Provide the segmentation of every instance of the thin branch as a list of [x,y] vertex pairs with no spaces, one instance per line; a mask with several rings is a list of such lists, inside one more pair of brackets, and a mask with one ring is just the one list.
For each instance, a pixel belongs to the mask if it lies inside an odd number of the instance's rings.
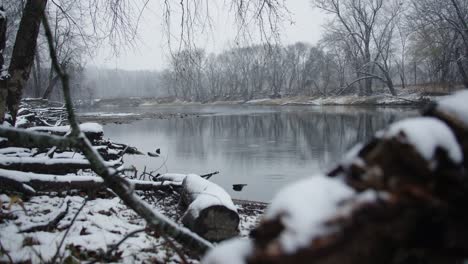
[[28,233],[42,231],[50,231],[51,229],[56,228],[58,224],[67,214],[69,210],[70,200],[67,199],[65,202],[65,209],[61,211],[50,221],[44,224],[34,226],[20,231],[20,233]]
[[205,253],[208,249],[212,248],[212,244],[189,230],[181,227],[165,216],[154,210],[147,204],[134,194],[134,187],[125,179],[119,176],[115,169],[107,167],[103,159],[92,146],[90,142],[80,130],[74,114],[70,91],[70,87],[68,75],[62,70],[57,58],[51,32],[45,12],[42,18],[50,51],[52,63],[55,70],[60,77],[62,85],[69,121],[72,131],[68,137],[69,139],[76,140],[76,147],[82,151],[84,155],[89,161],[94,172],[101,176],[105,183],[115,194],[121,198],[123,202],[149,223],[147,224],[158,232],[173,237],[175,240],[201,254]]
[[87,203],[88,199],[86,198],[83,203],[82,205],[77,212],[71,222],[69,226],[65,232],[57,248],[57,250],[51,261],[51,263],[56,263],[56,259],[58,258],[60,251],[61,248],[72,226],[77,218],[79,214],[83,209]]
[[11,264],[14,263],[9,253],[8,252],[3,246],[0,240],[0,249],[2,253],[6,255],[8,259]]

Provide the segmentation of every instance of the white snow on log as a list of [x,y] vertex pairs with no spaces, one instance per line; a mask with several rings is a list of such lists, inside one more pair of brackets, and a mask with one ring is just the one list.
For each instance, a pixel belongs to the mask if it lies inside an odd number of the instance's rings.
[[[9,165],[13,163],[18,164],[42,164],[46,165],[67,164],[88,165],[90,164],[88,160],[77,158],[58,158],[38,157],[40,158],[34,157],[8,157],[2,156],[4,157],[0,157],[0,164],[5,166]],[[107,161],[104,163],[108,166],[114,166],[120,163],[120,160],[115,160],[113,161]]]
[[[70,130],[70,126],[66,125],[68,126],[47,127],[49,126],[39,126],[28,128],[28,130],[37,131],[48,131],[62,133],[66,133]],[[84,123],[79,125],[82,132],[87,133],[87,132],[92,133],[103,133],[103,126],[97,123]]]
[[102,178],[94,176],[76,176],[75,174],[61,175],[60,176],[49,174],[41,174],[29,172],[26,172],[10,170],[0,169],[0,176],[24,183],[27,183],[31,181],[57,182],[62,182],[93,181],[97,183],[101,183],[103,182]]
[[362,167],[365,166],[364,161],[358,156],[359,152],[363,149],[364,145],[362,143],[358,143],[347,152],[340,163],[340,165],[347,169],[353,165],[357,165]]
[[215,248],[207,253],[205,257],[202,259],[201,263],[208,264],[215,264],[219,263],[230,264],[241,264],[246,262],[245,260],[252,252],[253,245],[251,239],[231,239],[221,243]]
[[450,114],[454,115],[468,127],[468,90],[464,90],[456,93],[452,95],[447,96],[438,101],[437,105],[437,109]]
[[187,210],[185,214],[190,214],[196,218],[198,217],[198,215],[202,210],[211,206],[219,205],[224,206],[233,211],[237,213],[237,208],[232,201],[231,197],[224,189],[217,185],[195,174],[188,174],[183,181],[183,186],[189,193],[192,198],[193,202],[189,205]]
[[438,119],[429,117],[418,117],[404,120],[395,123],[390,126],[388,130],[382,133],[380,137],[387,138],[391,138],[396,137],[403,132],[408,142],[406,143],[413,145],[418,152],[428,161],[431,161],[434,156],[437,146],[447,151],[449,158],[455,163],[461,163],[463,159],[463,155],[459,146],[453,133],[447,125]]
[[186,178],[187,174],[170,173],[166,173],[157,177],[158,180],[161,181],[165,181],[180,182],[184,182],[182,181]]
[[355,195],[355,191],[339,180],[331,178],[321,175],[317,175],[294,183],[281,190],[272,201],[270,206],[265,214],[265,219],[269,220],[279,218],[285,227],[280,236],[279,241],[281,245],[286,252],[293,252],[299,248],[307,246],[315,237],[329,233],[331,230],[322,224],[328,219],[337,214],[338,206],[340,202],[351,198]]
[[4,148],[0,149],[0,154],[4,154],[21,153],[30,153],[31,151],[31,149],[18,147],[6,147],[8,148]]
[[[43,174],[10,170],[0,169],[0,176],[6,178],[17,181],[17,182],[26,183],[33,181],[48,182],[64,182],[68,183],[75,182],[88,182],[103,183],[103,179],[100,177],[89,175],[82,175],[78,176],[75,174],[59,175],[47,174]],[[176,186],[182,184],[177,182],[168,182],[170,181],[163,182],[159,182],[139,180],[127,180],[132,184],[136,185],[139,184],[143,185],[156,187],[163,186]],[[35,190],[28,186],[24,188],[30,188],[34,191]]]

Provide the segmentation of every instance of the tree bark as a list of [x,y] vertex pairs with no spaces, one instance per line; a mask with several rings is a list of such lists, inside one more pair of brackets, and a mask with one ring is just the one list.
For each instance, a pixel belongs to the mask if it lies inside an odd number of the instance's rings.
[[468,89],[468,76],[465,69],[463,64],[463,60],[459,53],[459,49],[457,49],[456,52],[456,61],[458,69],[459,72],[462,78],[462,81],[464,85],[465,89]]
[[[6,78],[4,70],[4,56],[3,52],[5,51],[6,43],[6,34],[7,18],[5,14],[4,16],[0,16],[0,124],[2,124],[4,120],[5,111],[6,107],[6,103],[5,105],[7,95]],[[4,12],[3,6],[0,10]]]
[[47,87],[42,96],[42,99],[48,99],[50,96],[53,90],[53,89],[60,79],[58,75],[50,79],[49,83]]
[[10,65],[9,70],[10,78],[8,81],[8,94],[6,100],[8,110],[11,112],[13,119],[13,123],[15,123],[18,109],[24,86],[29,78],[30,72],[33,65],[36,49],[37,39],[41,22],[41,18],[46,6],[47,0],[28,0],[25,6],[16,38]]
[[39,98],[41,90],[42,90],[42,83],[41,68],[41,64],[39,52],[36,49],[35,63],[35,67],[34,67],[36,75],[35,77],[36,81],[36,85],[35,87],[34,94],[36,98]]

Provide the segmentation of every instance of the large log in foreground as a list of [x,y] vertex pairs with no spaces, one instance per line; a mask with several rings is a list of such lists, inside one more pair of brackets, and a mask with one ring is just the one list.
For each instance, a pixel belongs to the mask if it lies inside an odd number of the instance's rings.
[[221,244],[205,257],[204,263],[224,263],[226,256],[230,256],[230,263],[380,263],[461,263],[468,258],[468,209],[468,180],[467,176],[468,136],[468,90],[444,99],[424,113],[425,117],[407,119],[393,124],[386,130],[377,134],[368,144],[355,147],[329,175],[315,176],[285,188],[274,198],[261,223],[251,234],[251,240],[236,239]]
[[221,241],[238,235],[239,231],[238,227],[240,220],[236,207],[228,193],[221,187],[203,178],[198,175],[192,174],[185,175],[181,174],[165,174],[157,178],[162,181],[182,182],[182,187],[178,190],[180,191],[183,204],[187,208],[182,218],[182,223],[190,229],[206,239],[212,241]]

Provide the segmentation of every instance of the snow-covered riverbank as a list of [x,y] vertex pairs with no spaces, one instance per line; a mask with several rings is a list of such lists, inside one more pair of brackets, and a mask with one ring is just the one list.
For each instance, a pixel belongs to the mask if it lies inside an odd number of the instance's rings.
[[438,96],[430,96],[419,93],[401,93],[400,95],[394,96],[387,94],[380,94],[369,96],[346,95],[342,96],[304,96],[276,98],[262,98],[250,100],[222,100],[211,102],[200,102],[182,101],[178,99],[168,100],[163,100],[159,98],[141,98],[137,97],[127,98],[99,99],[86,102],[80,102],[81,107],[86,108],[101,108],[106,107],[110,108],[117,107],[140,107],[163,106],[169,106],[179,105],[183,106],[190,105],[237,105],[241,104],[256,105],[339,105],[394,106],[408,106],[421,105],[432,101]]

